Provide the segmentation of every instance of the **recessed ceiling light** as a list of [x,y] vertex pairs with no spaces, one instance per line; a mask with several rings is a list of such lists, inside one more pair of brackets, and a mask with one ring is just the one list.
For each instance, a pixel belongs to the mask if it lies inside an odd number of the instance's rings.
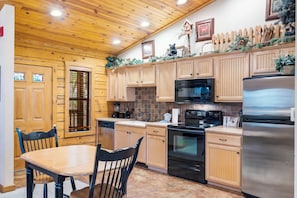
[[186,3],[188,1],[186,0],[177,0],[176,3],[177,1],[177,5],[181,5]]
[[147,27],[151,24],[149,22],[145,21],[144,20],[141,24],[142,27]]
[[59,17],[63,15],[61,14],[63,14],[61,10],[57,9],[53,9],[50,13],[51,15],[55,17]]
[[122,42],[118,39],[115,39],[115,41],[114,39],[112,43],[115,45],[117,45],[121,43]]

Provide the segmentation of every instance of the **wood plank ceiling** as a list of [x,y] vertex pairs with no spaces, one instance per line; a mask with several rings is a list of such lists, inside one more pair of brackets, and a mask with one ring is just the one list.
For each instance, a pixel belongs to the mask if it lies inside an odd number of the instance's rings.
[[[15,16],[16,24],[15,28],[16,34],[16,43],[23,46],[36,45],[43,45],[43,47],[70,50],[80,49],[82,51],[88,51],[94,53],[100,53],[112,55],[116,55],[140,43],[147,38],[159,32],[174,23],[197,11],[215,0],[189,0],[185,5],[177,5],[175,0],[0,0],[0,8],[4,4],[14,5],[16,14]],[[63,10],[63,16],[58,19],[49,15],[51,8],[59,8]],[[139,25],[144,20],[150,21],[150,26],[144,28]],[[121,39],[120,45],[112,45],[112,39]]]

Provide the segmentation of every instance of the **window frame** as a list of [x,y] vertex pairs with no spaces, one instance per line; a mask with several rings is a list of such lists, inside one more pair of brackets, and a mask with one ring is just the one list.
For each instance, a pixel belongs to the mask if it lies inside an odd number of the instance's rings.
[[[67,137],[75,137],[87,135],[91,135],[95,134],[95,130],[93,126],[93,115],[92,110],[91,112],[93,102],[92,99],[92,93],[93,75],[92,68],[86,66],[82,63],[66,63],[65,74],[65,105],[64,109],[65,109],[64,113],[65,117],[64,122],[65,123],[64,128],[64,136]],[[70,72],[71,70],[75,70],[80,71],[89,72],[89,114],[90,130],[84,131],[70,132],[69,129],[69,95],[70,97],[69,91],[70,87],[69,84],[70,76]]]

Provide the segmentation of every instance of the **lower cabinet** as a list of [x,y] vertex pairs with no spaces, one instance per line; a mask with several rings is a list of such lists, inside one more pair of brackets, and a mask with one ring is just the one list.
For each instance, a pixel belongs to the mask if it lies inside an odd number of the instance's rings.
[[140,146],[137,161],[146,164],[146,133],[145,128],[138,127],[134,127],[121,125],[116,124],[115,127],[115,136],[114,134],[115,140],[115,149],[118,149],[131,146],[135,146],[136,143],[139,138],[144,137]]
[[147,164],[149,168],[158,169],[163,172],[167,172],[167,150],[166,133],[167,129],[168,128],[164,127],[147,126],[146,131],[147,129]]
[[206,181],[212,182],[223,185],[239,189],[241,188],[241,135],[234,135],[217,133],[209,132],[209,130],[206,134]]

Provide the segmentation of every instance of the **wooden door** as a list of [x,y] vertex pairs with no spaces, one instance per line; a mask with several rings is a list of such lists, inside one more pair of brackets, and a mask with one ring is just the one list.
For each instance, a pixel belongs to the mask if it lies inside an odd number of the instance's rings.
[[110,70],[108,73],[108,78],[107,95],[107,100],[110,101],[115,101],[117,96],[117,91],[118,87],[117,84],[118,80],[117,77],[117,73],[115,70],[114,72]]
[[149,87],[154,86],[156,85],[155,74],[155,65],[149,64],[145,65],[143,65],[142,64],[140,73],[141,79],[141,85],[144,87]]
[[166,161],[166,151],[167,147],[166,146],[166,142],[165,137],[161,136],[149,135],[147,135],[147,165],[150,166],[156,167],[165,170],[167,170]]
[[192,79],[193,77],[193,60],[185,60],[181,61],[177,61],[176,68],[177,66],[177,79]]
[[231,186],[236,188],[240,188],[241,184],[241,150],[239,147],[235,147],[222,145],[211,144],[207,144],[207,152],[206,156],[207,164],[206,173],[206,177],[208,181],[216,182],[220,184]]
[[215,102],[242,102],[243,82],[242,83],[243,78],[249,77],[249,54],[245,53],[238,54],[228,55],[216,57],[214,61],[215,71],[215,97],[216,95]]
[[[131,127],[130,138],[130,146],[135,146],[136,143],[139,138],[144,137],[144,139],[143,139],[139,149],[137,160],[139,162],[146,164],[146,137],[144,129]],[[138,132],[135,132],[136,131]]]
[[157,64],[156,67],[156,82],[157,86],[156,90],[157,96],[156,101],[159,102],[174,102],[175,85],[176,73],[176,62],[168,62],[166,63]]
[[139,72],[140,68],[139,66],[138,66],[135,66],[127,68],[126,72],[127,76],[126,82],[128,87],[137,87],[141,85],[140,78],[140,73],[139,75],[140,71]]
[[[46,67],[32,66],[19,64],[15,64],[15,69],[14,94],[14,128],[20,128],[23,132],[40,131],[46,131],[50,130],[53,126],[52,119],[52,68]],[[15,156],[15,168],[16,170],[24,168],[24,161],[19,159],[20,154],[21,154],[17,135],[14,130]]]
[[213,58],[199,58],[194,60],[194,78],[211,77],[215,76],[214,75],[213,66]]

